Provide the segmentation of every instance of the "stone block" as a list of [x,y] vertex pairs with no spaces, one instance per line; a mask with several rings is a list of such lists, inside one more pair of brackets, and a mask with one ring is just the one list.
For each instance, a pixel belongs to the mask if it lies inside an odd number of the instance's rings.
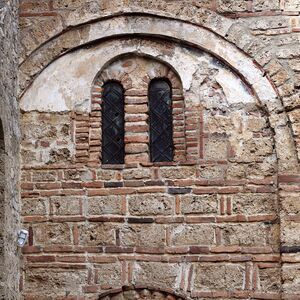
[[280,268],[260,268],[259,271],[259,290],[266,293],[276,293],[280,292],[281,288],[281,272]]
[[54,0],[53,3],[53,8],[56,9],[75,9],[81,6],[82,6],[83,2],[80,0]]
[[120,238],[122,246],[143,247],[165,247],[166,237],[165,231],[163,225],[149,224],[133,224],[131,225],[127,225],[120,228]]
[[97,265],[96,264],[95,269],[97,273],[96,280],[96,284],[104,285],[106,289],[110,288],[114,288],[118,286],[121,286],[121,264],[119,263],[112,263],[110,264],[103,264]]
[[97,179],[100,180],[107,180],[105,181],[111,180],[115,180],[118,172],[114,170],[111,170],[101,169],[97,171]]
[[145,194],[141,195],[131,195],[127,196],[128,204],[129,211],[131,215],[169,215],[175,213],[175,197],[163,194]]
[[87,223],[79,226],[78,230],[79,234],[79,243],[82,245],[86,246],[111,245],[115,245],[115,226],[111,224],[101,223]]
[[122,197],[118,195],[108,195],[110,196],[106,196],[92,197],[87,199],[87,211],[89,215],[100,215],[111,214],[115,214],[119,215],[122,214],[122,205],[121,200],[122,202]]
[[73,196],[52,196],[54,197],[50,197],[50,201],[52,210],[53,215],[81,215],[82,213],[82,203],[83,199],[79,197]]
[[22,199],[22,214],[23,216],[38,215],[46,215],[48,210],[48,200],[45,198],[37,198],[39,199],[33,198],[27,198]]
[[41,0],[22,0],[20,4],[20,11],[25,12],[39,12],[48,11],[49,9],[49,1],[47,0],[39,1]]
[[162,178],[171,179],[184,179],[194,177],[196,174],[196,168],[194,167],[163,167],[160,169],[160,173]]
[[74,169],[64,170],[64,179],[66,180],[77,181],[81,181],[85,182],[90,181],[93,179],[93,174],[91,170],[82,170]]
[[208,139],[205,143],[204,151],[204,155],[205,159],[212,160],[223,160],[227,159],[228,155],[228,143],[226,140],[211,138],[212,139]]
[[200,225],[184,225],[172,226],[170,229],[170,238],[172,245],[177,246],[198,246],[215,245],[215,231],[213,225],[202,224]]
[[250,223],[245,224],[241,223],[242,224],[234,224],[230,225],[230,224],[222,226],[222,244],[230,246],[236,245],[243,246],[263,246],[267,245],[268,239],[268,233],[267,226],[263,223],[254,224]]
[[183,195],[185,196],[181,196],[181,212],[185,214],[216,214],[218,211],[218,205],[217,196],[215,195]]
[[212,116],[210,113],[205,119],[204,127],[205,125],[205,131],[208,131],[212,133],[225,133],[232,132],[234,129],[234,121],[231,117],[227,116],[219,116],[221,115]]
[[260,18],[255,20],[257,21],[248,23],[248,25],[250,29],[261,30],[266,30],[272,29],[285,28],[289,26],[289,19],[281,16],[272,16],[272,18]]
[[232,13],[237,12],[244,12],[248,10],[248,5],[247,1],[243,0],[234,0],[236,1],[228,0],[218,0],[218,11],[223,12],[228,12]]
[[150,169],[142,168],[138,168],[140,169],[125,169],[122,174],[123,174],[123,179],[126,180],[132,180],[145,179],[149,179],[151,176]]
[[299,263],[295,263],[293,264],[283,264],[282,271],[282,278],[283,282],[282,287],[284,293],[290,294],[295,293],[299,293],[300,289],[300,265]]
[[280,8],[280,0],[254,0],[253,5],[254,10],[258,11],[269,10],[279,10]]
[[261,161],[266,157],[273,154],[274,150],[274,145],[273,141],[268,137],[264,137],[266,138],[246,139],[240,140],[239,143],[235,143],[232,146],[235,151],[236,155],[235,156],[236,160],[240,162],[252,162]]
[[300,227],[300,223],[292,221],[283,221],[281,226],[282,230],[281,235],[281,239],[282,245],[287,246],[299,246],[300,242],[300,237],[299,233]]
[[51,295],[56,297],[59,296],[65,296],[67,292],[71,296],[76,296],[81,294],[83,285],[87,284],[87,270],[64,270],[62,269],[36,268],[26,270],[25,275],[25,284],[24,288],[25,292],[36,295],[37,295],[37,299],[41,299],[45,297],[45,293],[47,296]]
[[[125,147],[125,153],[133,154],[147,152],[148,150],[148,145],[143,143],[132,143],[130,144],[126,144]],[[141,127],[141,132],[143,132],[147,130]],[[124,130],[132,131],[132,129],[128,128]]]
[[284,9],[288,11],[300,11],[300,4],[298,0],[285,0],[285,4]]
[[214,165],[216,166],[201,166],[199,169],[199,177],[202,179],[209,179],[224,178],[224,175],[225,171],[224,167],[219,165]]
[[197,290],[239,290],[243,289],[244,284],[245,272],[245,266],[241,264],[237,264],[211,263],[203,263],[199,264],[194,265],[195,270],[194,287]]
[[249,215],[262,214],[275,214],[277,206],[277,194],[270,194],[266,193],[262,194],[256,193],[249,193],[247,194],[240,194],[232,195],[232,210],[233,214]]
[[132,163],[148,163],[149,161],[149,157],[148,153],[142,153],[138,154],[127,154],[125,157],[125,163],[129,164]]
[[37,224],[33,225],[33,229],[34,245],[39,246],[59,245],[67,245],[71,244],[71,230],[70,226],[66,223],[59,224],[57,223],[52,224],[54,223],[49,224],[47,223],[43,223],[41,224]]
[[227,169],[227,179],[231,180],[232,179],[262,179],[266,177],[275,175],[277,167],[276,166],[276,157],[272,155],[272,156],[267,157],[265,158],[261,157],[259,158],[263,161],[259,162],[251,162],[246,164],[238,163],[229,163]]
[[250,132],[261,132],[265,129],[267,128],[267,122],[266,118],[261,117],[257,117],[251,116],[252,117],[248,117],[245,122],[245,129]]
[[150,262],[135,262],[133,268],[133,281],[135,282],[147,284],[149,286],[158,286],[162,288],[166,287],[169,288],[178,288],[179,286],[181,272],[181,268],[179,264],[172,263]]
[[52,182],[57,180],[57,172],[55,171],[34,171],[32,175],[32,181],[35,182]]
[[291,193],[281,192],[280,194],[280,198],[281,206],[283,210],[286,214],[300,214],[300,207],[299,194],[297,193]]

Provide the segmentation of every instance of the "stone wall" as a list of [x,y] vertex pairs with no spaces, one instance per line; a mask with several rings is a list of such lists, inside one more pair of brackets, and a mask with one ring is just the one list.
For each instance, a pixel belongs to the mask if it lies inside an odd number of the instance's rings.
[[9,1],[0,1],[0,101],[0,202],[0,299],[18,299],[20,266],[19,259],[19,251],[16,244],[17,232],[20,227],[19,220],[19,177],[20,173],[19,160],[20,143],[19,122],[19,109],[17,103],[17,76],[18,54],[18,1],[7,0]]
[[4,194],[4,188],[5,188],[4,184],[5,180],[4,181],[5,171],[5,159],[4,154],[5,156],[4,134],[3,130],[2,123],[0,123],[0,229],[1,227],[0,234],[0,287],[0,298],[4,298],[4,241],[3,237],[4,233],[4,199],[5,201]]
[[[72,1],[62,0],[44,1],[22,0],[21,5],[21,27],[20,104],[22,111],[22,211],[24,225],[30,232],[29,244],[24,248],[23,292],[25,299],[80,299],[141,298],[146,295],[153,298],[296,299],[300,297],[299,278],[299,211],[297,201],[299,194],[299,156],[300,150],[299,127],[299,34],[300,26],[298,1],[133,1]],[[149,158],[148,85],[152,78],[168,78],[173,87],[173,140],[175,147],[174,161],[170,163],[151,163]],[[108,79],[122,82],[125,92],[125,165],[101,165],[101,116],[102,86]]]

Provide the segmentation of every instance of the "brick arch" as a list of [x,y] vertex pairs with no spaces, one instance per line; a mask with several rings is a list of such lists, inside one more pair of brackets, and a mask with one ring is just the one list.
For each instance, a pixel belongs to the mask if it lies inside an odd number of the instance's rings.
[[118,289],[114,289],[105,292],[99,295],[99,300],[110,300],[116,299],[129,300],[134,299],[138,300],[142,299],[153,300],[183,300],[188,298],[185,295],[177,293],[170,289],[164,289],[160,287],[156,286],[140,285],[135,286],[124,286]]
[[[21,65],[21,88],[25,88],[39,72],[60,55],[65,52],[88,44],[122,36],[142,35],[154,38],[172,39],[184,45],[185,44],[208,52],[221,60],[237,73],[250,87],[256,95],[269,116],[270,125],[275,132],[276,144],[278,145],[276,148],[280,171],[284,173],[288,172],[291,173],[296,171],[298,161],[295,143],[285,110],[276,90],[274,86],[265,74],[264,70],[247,55],[237,47],[213,31],[199,26],[199,24],[184,22],[178,19],[165,19],[157,16],[141,15],[136,14],[128,16],[124,14],[119,16],[114,16],[110,18],[97,20],[96,22],[86,24],[61,34],[38,49]],[[219,24],[226,25],[225,18],[221,18]],[[166,26],[164,32],[159,31],[162,26]],[[185,32],[189,32],[188,36]]]

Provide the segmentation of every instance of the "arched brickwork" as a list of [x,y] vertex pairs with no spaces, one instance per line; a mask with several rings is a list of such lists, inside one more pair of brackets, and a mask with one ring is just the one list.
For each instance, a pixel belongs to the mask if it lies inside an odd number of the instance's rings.
[[[211,53],[239,75],[257,98],[259,109],[250,110],[254,120],[251,124],[248,152],[239,151],[240,156],[252,157],[255,163],[234,160],[237,153],[226,147],[227,132],[200,132],[203,144],[194,146],[198,159],[204,146],[211,142],[207,162],[210,166],[192,163],[188,166],[153,167],[146,164],[139,168],[135,164],[128,166],[130,170],[113,168],[109,169],[93,170],[99,160],[99,140],[95,142],[92,156],[85,144],[77,149],[77,165],[70,171],[66,165],[57,171],[57,165],[49,172],[32,170],[26,166],[26,201],[42,196],[41,202],[50,207],[50,215],[45,208],[44,215],[35,217],[25,214],[24,220],[31,228],[33,236],[30,246],[23,251],[28,254],[29,267],[42,260],[36,275],[32,269],[25,275],[31,283],[41,276],[45,276],[45,264],[50,262],[64,269],[66,260],[70,260],[77,269],[83,267],[75,262],[89,262],[89,266],[76,274],[78,285],[74,286],[74,293],[94,293],[127,283],[151,282],[187,292],[194,298],[281,298],[281,268],[282,258],[291,263],[291,258],[281,253],[297,251],[294,244],[298,242],[285,237],[290,226],[281,226],[282,242],[279,238],[279,216],[289,225],[298,219],[278,212],[277,196],[279,183],[284,199],[290,197],[290,192],[297,192],[297,187],[290,185],[300,179],[295,175],[298,171],[296,150],[285,109],[280,99],[282,91],[276,88],[259,63],[263,66],[270,62],[268,55],[264,53],[264,44],[249,34],[248,30],[223,17],[195,6],[175,5],[147,8],[131,6],[132,0],[117,7],[112,6],[110,14],[116,14],[110,18],[95,17],[84,10],[71,12],[66,16],[65,24],[75,26],[57,35],[53,32],[48,35],[54,37],[31,53],[21,66],[24,90],[40,72],[61,55],[86,45],[101,44],[107,40],[118,42],[121,37],[140,35],[154,40],[159,39],[176,41],[182,45]],[[95,135],[99,137],[99,111],[92,111],[90,116],[75,112],[71,117],[79,122],[78,137],[86,136],[95,129]],[[72,245],[53,248],[44,240],[43,229],[53,240],[52,227],[54,232],[59,229]],[[209,79],[205,83],[202,91],[223,101],[225,97],[219,84]],[[116,214],[106,216],[107,212],[97,206],[102,201],[107,201]],[[64,211],[63,198],[70,195],[75,211]],[[55,256],[53,251],[75,252],[79,257]],[[272,163],[265,165],[260,154],[261,148],[267,149],[265,154]],[[219,161],[214,149],[220,147],[227,156]],[[226,170],[226,180],[222,176],[224,160],[228,160],[231,169]],[[94,91],[97,101],[92,104],[99,107],[100,82]],[[153,218],[146,200],[153,201],[155,213]],[[200,129],[208,123],[199,117],[196,121]],[[190,88],[182,77],[183,96]],[[98,120],[95,124],[84,126],[90,117]],[[244,127],[240,126],[235,138],[243,134]],[[39,181],[58,181],[52,184],[39,183]],[[203,216],[202,206],[207,205],[205,211],[208,215]],[[46,276],[57,278],[50,270]],[[69,272],[60,270],[70,279]],[[250,141],[262,142],[263,147]],[[96,243],[98,239],[102,242],[100,248]],[[273,146],[277,155],[274,162]],[[173,214],[163,210],[174,209]],[[168,276],[168,281],[164,282],[165,272]],[[244,37],[236,38],[237,32]],[[166,30],[160,33],[163,24]],[[244,203],[251,198],[251,204]],[[187,113],[186,117],[195,118]],[[44,252],[51,254],[43,257]],[[194,204],[200,202],[200,208]],[[216,200],[216,206],[210,206]],[[68,222],[74,222],[69,228]],[[44,222],[43,227],[37,222]],[[124,297],[123,293],[115,296]],[[120,201],[121,208],[116,207]],[[281,242],[286,248],[280,247]]]
[[[151,80],[155,78],[165,78],[169,80],[172,86],[173,126],[174,163],[186,161],[186,147],[185,136],[181,136],[185,126],[184,109],[184,101],[181,81],[177,74],[168,66],[150,57],[145,57],[133,55],[128,55],[116,58],[108,63],[99,73],[94,80],[92,88],[91,106],[91,117],[97,116],[99,120],[89,124],[91,137],[89,141],[98,146],[94,147],[87,146],[90,152],[89,157],[89,161],[96,163],[101,161],[101,128],[99,124],[101,120],[101,105],[102,101],[101,94],[103,85],[107,82],[114,80],[121,83],[125,91],[125,163],[139,162],[150,163],[148,144],[149,143],[148,136],[149,129],[148,122],[148,88]],[[80,156],[80,162],[84,161],[84,157]],[[76,127],[76,115],[75,117],[75,129]],[[136,135],[131,135],[136,132]]]
[[[223,61],[239,74],[250,86],[257,96],[263,107],[269,115],[270,125],[276,133],[276,147],[280,171],[284,173],[293,173],[297,167],[297,154],[291,131],[286,113],[274,87],[265,75],[264,71],[247,56],[237,48],[216,34],[201,27],[175,20],[166,20],[155,17],[143,16],[138,16],[115,17],[113,22],[109,19],[86,25],[69,32],[74,36],[81,36],[80,32],[85,29],[89,34],[81,37],[80,41],[73,38],[68,46],[69,50],[84,44],[103,39],[112,38],[115,36],[136,34],[169,39],[176,39],[181,43],[186,43],[209,52]],[[36,74],[58,56],[56,52],[59,47],[52,48],[55,42],[63,43],[67,41],[65,34],[61,35],[38,50],[39,54],[36,54],[28,59],[20,68],[23,75],[29,79],[34,74]],[[166,27],[166,31],[158,35],[161,27]],[[49,52],[51,48],[51,57],[45,56],[44,51]],[[186,36],[185,32],[194,32]],[[25,79],[22,84],[28,84]]]
[[[202,5],[194,2],[174,3],[167,1],[160,1],[158,4],[154,3],[130,1],[121,1],[117,3],[93,4],[99,7],[96,15],[95,12],[95,7],[89,3],[79,5],[67,13],[55,18],[59,26],[48,26],[53,22],[53,18],[45,19],[43,23],[38,22],[24,30],[24,40],[26,59],[24,58],[21,69],[27,70],[31,68],[30,77],[40,71],[38,66],[45,66],[51,61],[71,48],[72,41],[77,46],[83,42],[82,37],[86,36],[86,29],[75,29],[80,24],[90,24],[98,22],[108,17],[130,14],[137,14],[158,16],[170,21],[173,20],[179,20],[193,24],[207,29],[228,42],[233,44],[254,59],[260,66],[265,67],[264,71],[271,79],[273,84],[278,87],[278,92],[283,101],[284,108],[289,110],[294,108],[299,97],[299,92],[295,91],[291,94],[293,84],[285,66],[278,60],[273,57],[273,49],[270,49],[264,40],[251,34],[249,28],[245,25],[223,16],[205,7],[213,8],[213,5]],[[290,130],[297,137],[297,119],[295,119],[295,111],[282,118],[287,125],[291,121]],[[34,32],[40,30],[41,26],[46,34],[38,40],[34,39]],[[25,71],[21,77],[29,83],[30,79]],[[297,149],[300,148],[298,140],[292,142],[297,145]],[[281,104],[276,106],[281,111]],[[47,63],[46,57],[50,58]],[[298,149],[298,160],[300,153]]]

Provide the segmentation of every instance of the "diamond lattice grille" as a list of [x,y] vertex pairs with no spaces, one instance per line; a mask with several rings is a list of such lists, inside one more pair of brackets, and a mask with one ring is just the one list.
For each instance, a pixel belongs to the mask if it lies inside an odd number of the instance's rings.
[[122,85],[116,82],[109,82],[104,85],[103,89],[102,106],[102,164],[124,164],[124,93]]
[[158,162],[173,161],[173,141],[172,118],[172,99],[171,88],[168,82],[162,79],[154,80],[150,83],[149,92],[150,120],[150,142],[151,158],[152,162]]

